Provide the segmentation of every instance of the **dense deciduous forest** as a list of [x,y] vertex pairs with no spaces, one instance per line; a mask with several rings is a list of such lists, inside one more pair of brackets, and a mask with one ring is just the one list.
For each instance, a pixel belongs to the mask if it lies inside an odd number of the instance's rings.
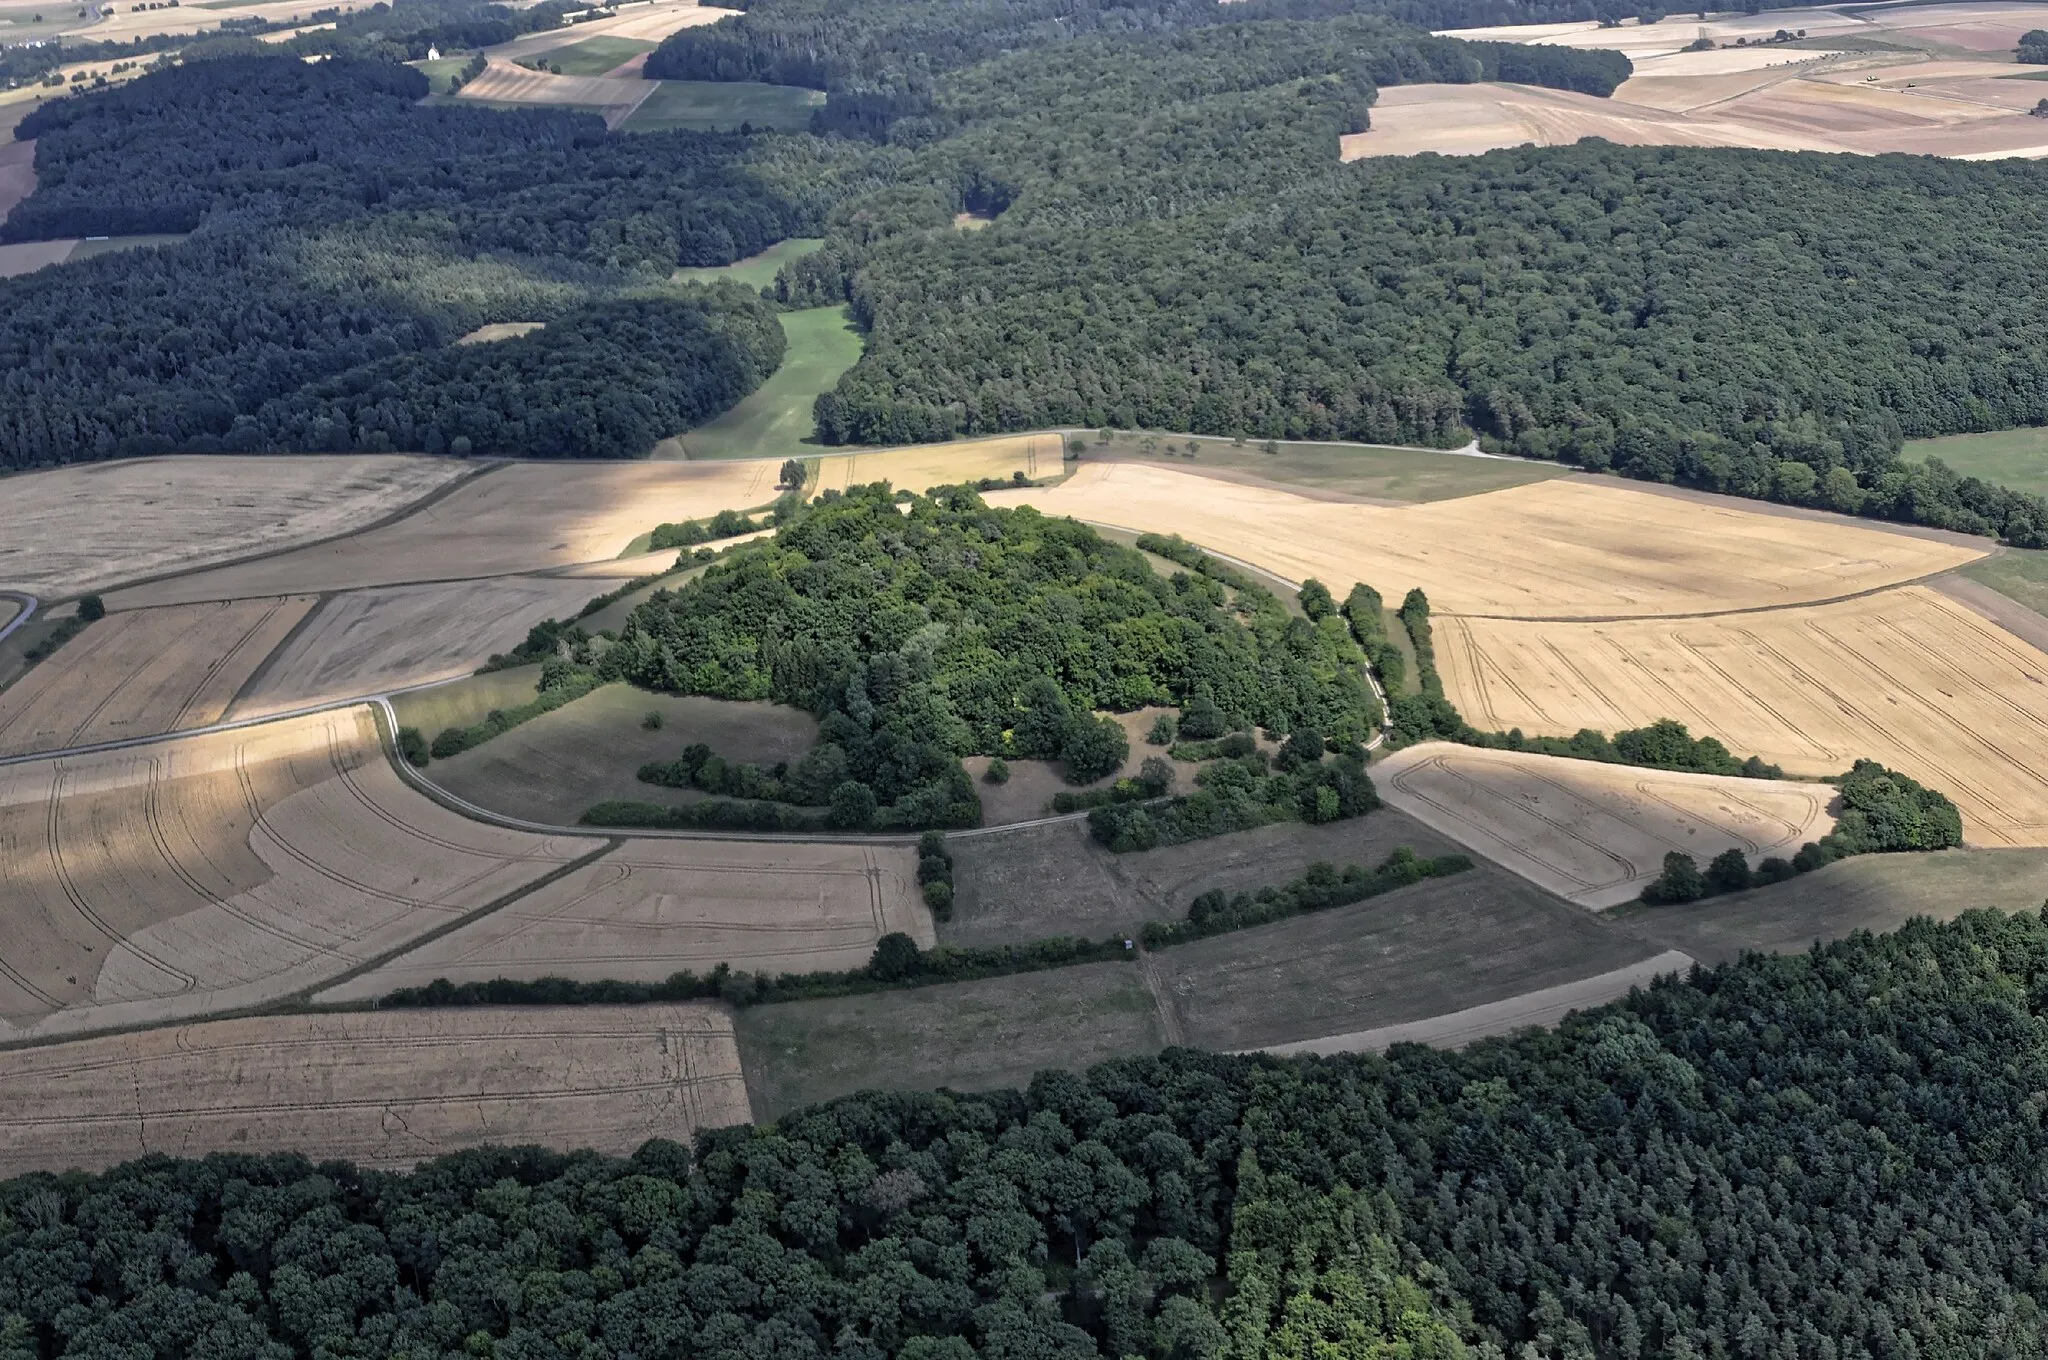
[[598,673],[653,689],[741,700],[770,699],[808,709],[821,719],[821,743],[779,781],[791,802],[830,805],[835,826],[959,826],[979,823],[979,801],[958,758],[973,753],[1058,760],[1078,783],[1110,773],[1129,751],[1121,729],[1094,714],[1204,699],[1242,725],[1315,732],[1317,761],[1326,740],[1352,744],[1374,731],[1380,717],[1357,650],[1339,619],[1318,625],[1292,618],[1255,588],[1229,600],[1223,587],[1198,575],[1159,576],[1138,552],[1109,543],[1087,526],[1024,509],[992,509],[964,487],[910,499],[906,515],[886,487],[877,484],[803,508],[770,539],[746,546],[676,591],[660,591],[636,609],[597,662]]
[[0,1342],[11,1356],[651,1356],[1067,1359],[1102,1355],[1181,1360],[1320,1355],[1408,1357],[1779,1356],[1810,1360],[1944,1355],[2023,1360],[2048,1348],[2038,1297],[2048,1240],[2033,1188],[2043,1160],[2048,928],[2039,917],[1980,913],[1784,957],[1750,957],[1521,1036],[1450,1054],[1406,1045],[1387,1055],[1296,1061],[1175,1051],[1076,1073],[1044,1072],[1026,1092],[861,1095],[795,1113],[768,1126],[703,1134],[693,1150],[655,1140],[628,1159],[484,1148],[395,1175],[283,1157],[149,1158],[100,1176],[29,1176],[0,1185]]

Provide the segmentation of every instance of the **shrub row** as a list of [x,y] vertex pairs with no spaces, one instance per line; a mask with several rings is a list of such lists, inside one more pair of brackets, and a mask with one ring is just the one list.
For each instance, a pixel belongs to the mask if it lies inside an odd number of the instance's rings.
[[1321,823],[1362,815],[1381,805],[1361,760],[1342,755],[1334,760],[1303,763],[1294,769],[1269,773],[1258,757],[1219,760],[1197,774],[1198,791],[1163,802],[1115,804],[1094,809],[1088,816],[1091,837],[1115,853],[1134,852],[1235,832],[1289,819]]
[[1370,586],[1361,583],[1353,586],[1341,609],[1353,635],[1380,679],[1390,701],[1405,685],[1406,659],[1385,630],[1383,597]]
[[437,734],[429,748],[432,759],[445,759],[479,745],[536,717],[559,708],[590,693],[603,683],[594,673],[573,668],[569,663],[556,659],[543,664],[540,688],[534,700],[511,709],[490,711],[481,722],[465,727],[448,727]]
[[1239,591],[1264,591],[1264,587],[1249,574],[1204,552],[1178,535],[1161,535],[1148,533],[1139,536],[1135,543],[1140,550],[1163,558]]
[[1124,803],[1139,802],[1161,798],[1169,793],[1175,781],[1175,772],[1169,761],[1157,756],[1148,756],[1143,760],[1138,775],[1125,777],[1104,788],[1082,791],[1060,791],[1052,799],[1053,811],[1061,814]]
[[746,515],[727,508],[708,521],[663,522],[652,529],[650,537],[650,550],[687,547],[737,536],[754,531],[758,526]]
[[936,920],[950,919],[954,894],[953,862],[942,831],[925,831],[920,838],[917,877],[923,901]]
[[1282,885],[1230,896],[1215,888],[1195,898],[1183,922],[1147,922],[1140,933],[1146,948],[1159,948],[1356,902],[1431,878],[1447,877],[1473,868],[1470,857],[1456,853],[1427,859],[1417,856],[1409,846],[1397,846],[1378,867],[1370,871],[1354,863],[1340,871],[1328,862],[1313,863],[1303,875]]
[[812,832],[827,829],[826,815],[781,803],[714,798],[674,807],[633,800],[610,800],[598,803],[584,812],[579,820],[582,825],[620,828],[730,830],[781,832]]
[[1429,602],[1421,587],[1414,587],[1406,595],[1397,613],[1411,640],[1417,663],[1417,683],[1422,694],[1434,698],[1443,698],[1443,686],[1435,662]]

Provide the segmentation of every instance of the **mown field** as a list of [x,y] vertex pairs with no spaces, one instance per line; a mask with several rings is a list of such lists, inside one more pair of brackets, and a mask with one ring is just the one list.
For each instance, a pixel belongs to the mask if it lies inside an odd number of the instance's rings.
[[[843,307],[824,307],[780,314],[788,346],[781,367],[764,383],[725,414],[677,438],[663,441],[655,456],[693,460],[802,458],[822,452],[814,440],[813,404],[861,357],[862,340]],[[761,271],[755,264],[743,281]]]
[[1413,503],[1445,499],[1573,475],[1573,470],[1557,464],[1459,455],[1433,450],[1292,441],[1231,440],[1139,431],[1113,431],[1105,441],[1098,432],[1079,435],[1086,445],[1085,459],[1133,458],[1160,463],[1180,471],[1228,479],[1242,478],[1374,501]]
[[620,126],[627,132],[654,132],[678,129],[697,131],[731,131],[746,125],[763,130],[798,131],[808,128],[812,112],[824,103],[824,92],[799,87],[748,82],[718,82],[663,80]]
[[1937,458],[1961,473],[2036,494],[2048,493],[2048,428],[2028,428],[1910,441],[1905,445],[1904,456],[1910,459]]

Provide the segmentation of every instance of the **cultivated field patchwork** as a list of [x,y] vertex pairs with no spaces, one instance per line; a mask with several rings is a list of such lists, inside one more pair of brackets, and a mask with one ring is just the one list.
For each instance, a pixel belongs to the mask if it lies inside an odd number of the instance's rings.
[[504,577],[485,580],[361,590],[328,597],[235,704],[232,717],[252,717],[469,675],[493,654],[511,650],[542,619],[571,617],[604,586],[575,580],[539,577]]
[[1572,618],[1695,613],[1785,605],[1831,598],[1922,577],[1982,557],[1979,550],[1835,520],[1794,519],[1583,478],[1559,479],[1421,505],[1388,507],[1319,501],[1277,489],[1222,486],[1210,479],[1148,464],[1086,464],[1058,487],[988,493],[992,504],[1033,504],[1045,511],[1126,529],[1180,534],[1207,549],[1244,560],[1291,580],[1318,577],[1341,596],[1353,581],[1371,583],[1392,602],[1411,586],[1422,585],[1439,613]]
[[935,941],[932,921],[917,892],[915,849],[905,846],[690,840],[635,840],[503,908],[319,995],[319,1001],[363,1001],[443,977],[455,982],[548,977],[658,981],[682,969],[705,975],[722,962],[737,970],[773,974],[855,969],[867,964],[881,935],[901,931],[928,949]]
[[242,685],[316,603],[312,597],[292,596],[192,605],[109,614],[0,694],[0,755],[15,755],[167,733],[218,722]]
[[184,1017],[277,999],[347,972],[471,911],[487,906],[603,845],[597,838],[538,836],[481,825],[441,808],[404,785],[381,751],[368,710],[359,708],[160,742],[124,751],[0,766],[0,1038],[39,1037]]
[[[8,477],[5,484],[7,532],[0,536],[0,585],[56,597],[336,535],[392,515],[474,469],[458,461],[389,455],[302,455],[269,457],[160,457],[80,465]],[[294,593],[255,589],[243,595]]]
[[1915,586],[1826,605],[1709,618],[1573,623],[1438,617],[1435,644],[1447,695],[1478,727],[1563,736],[1588,726],[1610,731],[1668,717],[1798,774],[1838,773],[1859,757],[1871,757],[1945,791],[1962,809],[1967,844],[2048,845],[2048,774],[2037,754],[2048,747],[2048,655],[1933,590]]
[[107,598],[112,607],[510,575],[616,557],[638,537],[662,522],[710,517],[720,510],[762,506],[775,500],[776,463],[520,463],[498,467],[417,512],[380,528],[275,557],[116,592]]
[[868,452],[831,455],[820,459],[818,480],[811,493],[882,481],[920,494],[933,486],[997,478],[1007,480],[1020,470],[1032,481],[1059,476],[1063,469],[1063,439],[1057,433],[1013,436]]
[[1821,838],[1835,825],[1829,809],[1837,794],[1829,785],[1673,772],[1428,741],[1402,750],[1373,768],[1374,781],[1387,802],[1552,892],[1585,906],[1603,908],[1631,900],[1660,873],[1665,853],[1688,852],[1701,866],[1728,848],[1740,848],[1752,868],[1766,856],[1791,857],[1803,843]]
[[167,1028],[0,1053],[0,1084],[12,1094],[0,1113],[0,1176],[103,1168],[148,1154],[196,1157],[215,1152],[300,1152],[315,1160],[345,1159],[364,1166],[398,1168],[484,1142],[625,1155],[652,1136],[688,1143],[696,1131],[752,1121],[731,1021],[724,1008],[701,1003],[658,1006],[488,1009],[262,1017]]

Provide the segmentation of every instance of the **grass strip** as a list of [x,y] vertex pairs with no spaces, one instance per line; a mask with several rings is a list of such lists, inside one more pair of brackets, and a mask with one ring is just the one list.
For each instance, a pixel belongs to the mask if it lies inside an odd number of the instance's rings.
[[1427,879],[1453,876],[1473,868],[1471,857],[1458,853],[1423,859],[1406,845],[1396,847],[1377,868],[1368,870],[1354,863],[1340,871],[1329,862],[1315,862],[1302,875],[1282,885],[1230,896],[1215,888],[1195,898],[1186,919],[1175,922],[1147,922],[1139,934],[1147,949],[1162,948],[1362,901]]

